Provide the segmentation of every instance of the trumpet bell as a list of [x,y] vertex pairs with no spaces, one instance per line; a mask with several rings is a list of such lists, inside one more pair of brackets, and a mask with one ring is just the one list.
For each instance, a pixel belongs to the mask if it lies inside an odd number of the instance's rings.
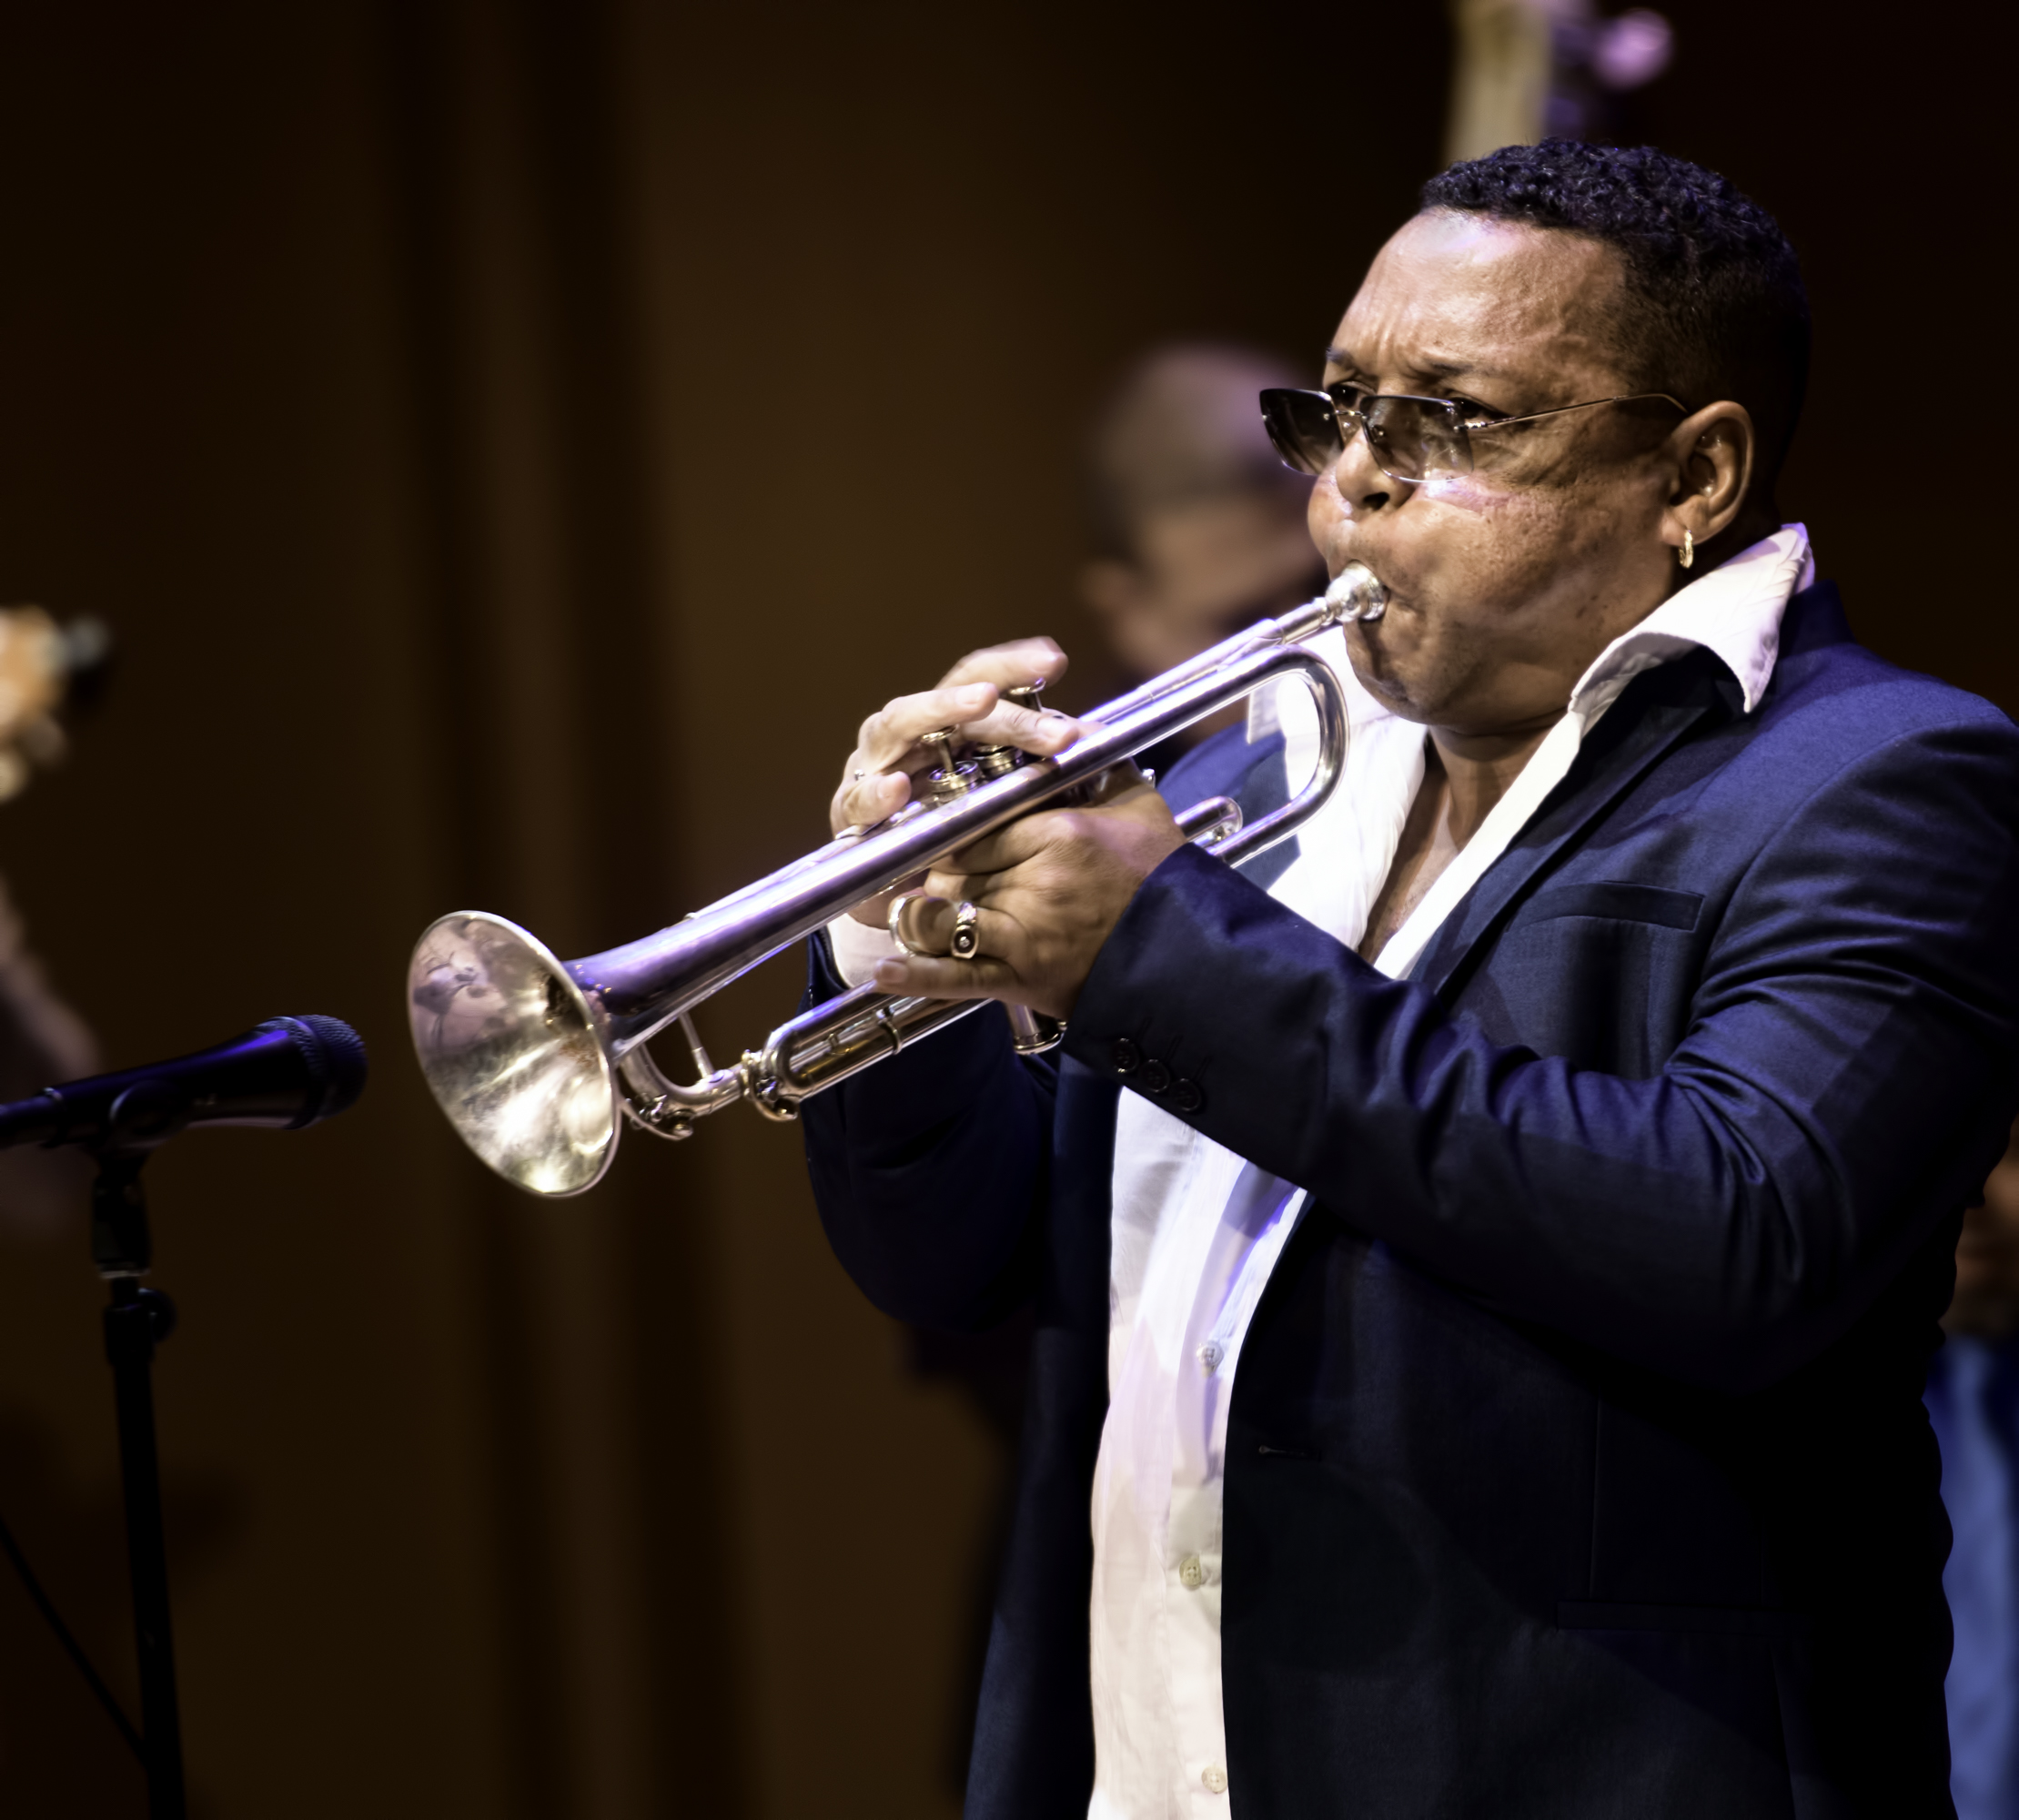
[[607,1170],[621,1132],[617,1082],[594,1010],[562,963],[534,936],[503,918],[481,912],[458,912],[439,919],[425,932],[414,953],[408,981],[409,1014],[416,1052],[433,1097],[460,1137],[489,1167],[522,1188],[545,1197],[574,1196],[595,1185]]

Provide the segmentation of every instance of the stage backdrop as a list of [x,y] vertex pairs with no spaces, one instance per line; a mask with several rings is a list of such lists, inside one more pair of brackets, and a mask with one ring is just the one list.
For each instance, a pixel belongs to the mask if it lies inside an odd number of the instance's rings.
[[[861,715],[975,643],[1045,630],[1090,655],[1063,699],[1096,699],[1102,673],[1074,600],[1076,445],[1098,388],[1146,343],[1196,333],[1255,339],[1315,361],[1362,265],[1435,161],[1449,72],[1436,10],[1043,5],[992,15],[913,5],[671,7],[623,0],[147,7],[121,1],[0,18],[0,595],[108,622],[122,667],[69,764],[0,811],[0,865],[55,976],[121,1066],[204,1044],[278,1011],[344,1016],[373,1046],[374,1082],[354,1114],[305,1135],[197,1134],[151,1165],[159,1279],[183,1310],[158,1369],[188,1762],[204,1816],[944,1816],[973,1567],[1004,1461],[953,1392],[906,1377],[895,1330],[855,1295],[825,1252],[791,1133],[734,1113],[678,1148],[635,1139],[592,1197],[541,1206],[492,1184],[439,1120],[408,1055],[400,979],[415,934],[453,906],[500,910],[572,955],[641,935],[806,849]],[[1783,216],[1808,258],[1822,330],[1813,411],[1787,492],[1873,643],[2013,703],[2019,660],[1967,495],[1983,439],[1884,419],[1980,271],[1973,188],[1989,130],[1935,104],[1977,66],[1963,27],[1920,50],[1806,38],[1794,1],[1676,0],[1679,64],[1640,103],[1646,131],[1725,167]],[[0,1232],[0,1508],[129,1698],[109,1393],[83,1226]],[[10,1580],[0,1574],[0,1807],[59,1819],[139,1813],[138,1776]],[[719,1056],[754,1041],[797,997],[796,961],[748,980],[702,1020]]]

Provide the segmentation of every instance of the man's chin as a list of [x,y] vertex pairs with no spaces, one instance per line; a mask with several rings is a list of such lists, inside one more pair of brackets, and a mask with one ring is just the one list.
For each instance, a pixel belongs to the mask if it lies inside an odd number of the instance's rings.
[[1398,671],[1382,630],[1385,621],[1371,625],[1357,621],[1347,627],[1346,646],[1350,666],[1360,683],[1383,704],[1405,719],[1422,719],[1414,707],[1407,682]]

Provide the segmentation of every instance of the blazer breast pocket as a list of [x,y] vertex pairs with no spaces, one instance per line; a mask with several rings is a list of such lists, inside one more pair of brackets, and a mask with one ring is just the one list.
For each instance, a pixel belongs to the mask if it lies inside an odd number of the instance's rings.
[[1640,924],[1688,932],[1695,930],[1703,903],[1701,894],[1634,883],[1600,880],[1559,885],[1539,892],[1518,919],[1520,926],[1568,917],[1590,917]]
[[1698,976],[1697,950],[1703,938],[1703,895],[1673,888],[1620,881],[1562,883],[1542,890],[1518,912],[1459,1001],[1492,1039],[1629,1078],[1646,1078],[1659,1072],[1686,1027]]

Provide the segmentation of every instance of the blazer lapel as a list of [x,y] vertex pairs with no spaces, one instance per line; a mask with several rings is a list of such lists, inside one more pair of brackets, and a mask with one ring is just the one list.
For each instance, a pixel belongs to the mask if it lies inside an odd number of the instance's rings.
[[1602,718],[1565,775],[1509,847],[1446,919],[1410,976],[1448,999],[1472,956],[1527,889],[1545,874],[1559,854],[1708,715],[1727,716],[1741,708],[1737,684],[1720,661],[1707,652],[1695,653],[1638,676]]

